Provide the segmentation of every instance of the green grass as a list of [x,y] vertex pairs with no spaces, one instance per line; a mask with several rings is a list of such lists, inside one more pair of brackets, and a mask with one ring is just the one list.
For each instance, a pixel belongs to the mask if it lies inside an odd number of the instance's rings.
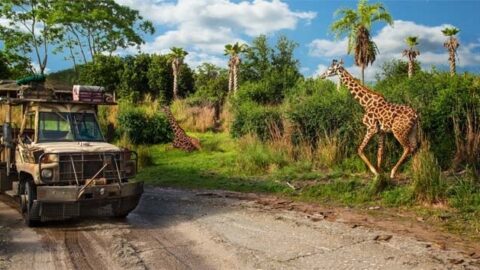
[[200,138],[203,150],[191,153],[187,153],[177,149],[173,149],[169,144],[152,146],[150,150],[154,165],[141,170],[136,178],[143,180],[148,184],[160,186],[168,186],[188,188],[209,189],[221,189],[246,192],[265,192],[272,193],[283,192],[288,188],[284,185],[273,181],[268,181],[261,179],[257,179],[241,172],[236,169],[237,157],[238,153],[235,147],[234,141],[230,139],[228,134],[218,134],[210,133],[196,134],[191,135]]
[[[153,164],[140,170],[136,179],[144,180],[147,185],[196,189],[216,189],[245,192],[269,193],[288,197],[295,200],[321,203],[336,206],[345,206],[363,208],[374,205],[390,208],[398,208],[415,212],[415,214],[433,222],[449,231],[475,238],[480,238],[480,187],[473,181],[450,179],[447,197],[448,206],[439,210],[417,202],[415,185],[406,183],[398,184],[385,179],[385,176],[375,179],[368,174],[351,174],[349,170],[344,170],[339,165],[337,169],[317,171],[307,162],[296,162],[286,163],[275,154],[262,153],[268,149],[257,146],[247,147],[248,151],[240,148],[238,141],[223,133],[190,133],[201,140],[202,147],[201,151],[188,153],[172,148],[170,144],[152,146],[148,149]],[[287,182],[300,188],[295,191],[287,185]],[[448,219],[435,217],[449,215]],[[348,159],[347,163],[352,164],[352,159]]]

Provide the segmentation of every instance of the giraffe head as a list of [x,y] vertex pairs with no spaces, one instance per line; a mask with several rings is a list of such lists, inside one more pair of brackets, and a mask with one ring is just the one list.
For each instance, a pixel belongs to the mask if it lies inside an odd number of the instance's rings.
[[340,75],[340,71],[343,67],[343,60],[338,61],[333,59],[332,64],[323,74],[319,76],[320,79],[324,79],[328,77],[339,75]]

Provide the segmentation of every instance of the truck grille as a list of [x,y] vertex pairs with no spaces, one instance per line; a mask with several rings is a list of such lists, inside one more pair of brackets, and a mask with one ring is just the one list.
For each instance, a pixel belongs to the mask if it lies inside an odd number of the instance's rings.
[[[59,154],[59,182],[77,183],[82,184],[87,180],[94,177],[98,179],[103,178],[110,182],[117,182],[127,177],[123,168],[123,155],[120,153],[108,152],[110,153],[79,153]],[[102,169],[106,164],[106,168]]]

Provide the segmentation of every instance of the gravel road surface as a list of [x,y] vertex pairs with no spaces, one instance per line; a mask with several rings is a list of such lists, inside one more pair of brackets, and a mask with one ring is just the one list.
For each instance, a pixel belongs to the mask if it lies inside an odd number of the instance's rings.
[[437,241],[431,241],[400,232],[409,230],[400,228],[389,230],[382,229],[369,223],[366,217],[355,222],[349,221],[334,211],[323,211],[308,205],[275,198],[218,191],[189,191],[173,189],[147,188],[137,209],[124,220],[101,219],[48,223],[41,227],[32,229],[24,226],[20,215],[10,199],[3,197],[0,202],[0,269],[480,269],[479,257],[480,252],[464,251],[446,247]]

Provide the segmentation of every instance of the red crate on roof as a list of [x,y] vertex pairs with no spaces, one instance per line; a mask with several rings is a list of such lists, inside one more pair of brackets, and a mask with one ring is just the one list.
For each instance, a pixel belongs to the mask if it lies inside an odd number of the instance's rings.
[[90,86],[78,85],[74,85],[73,88],[72,96],[74,101],[96,102],[101,103],[105,101],[104,87],[98,86]]

